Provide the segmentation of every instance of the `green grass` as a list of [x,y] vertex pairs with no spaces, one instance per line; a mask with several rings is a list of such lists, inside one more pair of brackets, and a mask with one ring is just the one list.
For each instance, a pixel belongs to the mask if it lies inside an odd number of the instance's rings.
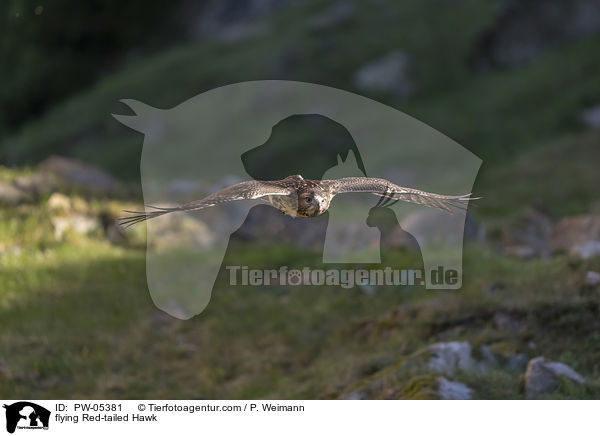
[[499,221],[511,217],[529,207],[535,207],[557,218],[564,216],[593,212],[599,206],[596,186],[598,182],[597,164],[600,160],[600,150],[598,146],[600,135],[599,131],[591,131],[581,135],[569,135],[525,152],[507,164],[483,171],[476,184],[475,192],[484,197],[476,210],[487,218]]
[[[5,397],[68,398],[335,398],[355,386],[371,384],[385,375],[385,390],[372,392],[372,397],[428,398],[432,375],[422,362],[406,371],[398,369],[425,345],[442,340],[468,340],[476,347],[486,344],[501,352],[523,352],[532,357],[539,354],[568,363],[590,380],[589,388],[580,389],[567,384],[553,397],[568,398],[590,398],[598,396],[600,336],[594,333],[598,326],[597,291],[585,288],[581,282],[586,270],[600,268],[600,259],[575,265],[563,257],[527,262],[507,259],[487,249],[471,247],[466,250],[464,290],[450,293],[413,289],[379,290],[374,293],[330,288],[254,289],[217,286],[207,310],[189,321],[178,321],[157,310],[151,303],[145,281],[145,258],[142,250],[113,246],[93,236],[76,243],[65,243],[47,249],[2,256],[0,307],[3,328],[0,337],[0,395]],[[468,383],[480,398],[523,398],[519,374],[493,370],[481,375],[459,374],[453,378]],[[314,255],[280,247],[263,247],[261,258],[310,265]],[[494,325],[493,314],[501,309],[525,325],[519,332],[502,331]],[[250,249],[239,253],[249,261],[260,261]],[[490,291],[492,283],[503,282],[501,290]]]

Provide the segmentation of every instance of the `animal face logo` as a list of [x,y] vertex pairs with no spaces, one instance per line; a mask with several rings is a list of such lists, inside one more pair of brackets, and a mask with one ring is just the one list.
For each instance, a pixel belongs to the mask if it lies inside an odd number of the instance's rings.
[[[252,224],[266,234],[279,224],[270,225],[271,211],[259,214],[266,196],[265,185],[259,186],[264,196],[253,196],[251,191],[243,191],[243,201],[223,202],[202,210],[162,215],[161,210],[197,200],[241,182],[282,180],[293,175],[300,175],[307,180],[318,180],[363,177],[385,179],[392,184],[440,194],[461,194],[470,192],[482,160],[446,136],[402,112],[358,95],[325,86],[289,81],[256,81],[229,85],[200,94],[171,109],[160,110],[134,100],[122,100],[136,115],[113,115],[119,121],[145,135],[140,167],[144,203],[158,208],[145,210],[157,217],[147,221],[147,280],[152,299],[159,308],[176,317],[186,319],[202,312],[210,301],[212,289],[227,252],[231,235]],[[371,194],[324,196],[319,187],[318,192],[303,190],[289,201],[307,220],[292,218],[285,225],[298,226],[297,221],[309,221],[302,236],[325,222],[321,256],[324,264],[377,263],[382,261],[382,237],[393,225],[400,226],[420,248],[424,270],[424,285],[430,289],[457,289],[461,288],[462,244],[466,213],[457,209],[453,214],[402,201],[386,205],[386,212],[368,211],[375,203]],[[436,282],[434,273],[440,269],[457,273],[451,281]],[[288,206],[280,201],[285,193],[278,191],[270,203],[283,211]],[[315,133],[310,141],[297,140],[307,130]],[[377,216],[382,216],[389,225],[378,225]],[[329,129],[340,134],[320,133]],[[308,117],[312,117],[309,124],[301,124]],[[167,236],[177,243],[164,242]]]
[[48,429],[50,415],[50,411],[34,403],[25,401],[21,401],[8,405],[4,405],[6,418],[6,428],[9,433],[14,433],[17,428],[21,429]]

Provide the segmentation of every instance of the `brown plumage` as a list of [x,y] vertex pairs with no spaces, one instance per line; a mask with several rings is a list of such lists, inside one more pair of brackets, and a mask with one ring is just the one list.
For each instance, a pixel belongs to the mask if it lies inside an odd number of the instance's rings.
[[351,177],[334,180],[308,180],[299,175],[294,175],[278,181],[248,181],[239,183],[223,189],[200,200],[191,202],[176,207],[164,208],[146,206],[155,210],[144,212],[124,211],[135,214],[119,219],[122,225],[129,226],[145,220],[173,212],[197,210],[236,200],[262,199],[286,214],[295,217],[315,217],[327,211],[334,196],[338,194],[355,192],[366,193],[371,193],[379,196],[438,208],[453,213],[453,208],[466,209],[469,200],[477,199],[468,194],[455,196],[439,195],[396,185],[389,181],[384,179],[361,177]]

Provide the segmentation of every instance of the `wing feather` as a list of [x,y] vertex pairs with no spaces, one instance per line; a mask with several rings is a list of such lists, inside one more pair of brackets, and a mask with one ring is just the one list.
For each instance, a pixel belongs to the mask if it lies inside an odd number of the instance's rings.
[[385,179],[361,177],[351,177],[335,180],[326,181],[330,185],[333,195],[354,192],[370,193],[384,197],[390,198],[437,208],[453,213],[453,208],[465,210],[469,200],[477,199],[480,197],[471,197],[471,193],[467,194],[454,196],[431,193],[411,188],[399,186]]
[[135,214],[119,219],[120,224],[127,227],[140,222],[166,214],[173,212],[198,210],[224,203],[239,200],[257,199],[263,197],[273,195],[289,195],[293,192],[292,188],[283,186],[275,182],[254,180],[239,183],[220,190],[202,199],[173,207],[163,208],[147,205],[146,208],[151,208],[156,210],[143,212],[139,211],[123,211],[125,212]]

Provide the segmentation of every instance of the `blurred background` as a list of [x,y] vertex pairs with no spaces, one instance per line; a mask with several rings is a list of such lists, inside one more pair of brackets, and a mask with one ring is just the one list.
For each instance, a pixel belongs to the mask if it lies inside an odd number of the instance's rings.
[[[600,398],[600,172],[600,0],[330,0],[202,0],[95,2],[13,0],[1,3],[0,97],[0,396],[13,398]],[[114,223],[122,210],[142,207],[139,167],[143,136],[119,124],[110,114],[131,113],[119,100],[127,97],[166,109],[202,92],[230,83],[264,79],[298,80],[332,86],[367,96],[411,115],[445,134],[484,160],[473,191],[484,198],[472,209],[465,237],[463,290],[430,292],[422,288],[350,289],[309,288],[245,290],[217,283],[208,310],[189,321],[177,320],[154,308],[146,286],[144,225],[125,232]],[[316,256],[310,245],[273,237],[257,251],[252,237],[264,239],[264,226],[253,225],[236,251],[241,264],[261,265],[276,255],[283,263],[311,266]],[[389,238],[386,264],[407,264],[406,237]],[[210,245],[210,222],[177,218],[176,226],[192,226],[201,241]],[[282,133],[277,140],[310,141],[319,131],[301,128]],[[424,233],[443,228],[444,222],[424,222]],[[175,194],[187,192],[184,182],[169,187]],[[177,244],[166,231],[161,244]]]

